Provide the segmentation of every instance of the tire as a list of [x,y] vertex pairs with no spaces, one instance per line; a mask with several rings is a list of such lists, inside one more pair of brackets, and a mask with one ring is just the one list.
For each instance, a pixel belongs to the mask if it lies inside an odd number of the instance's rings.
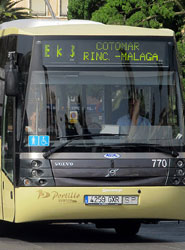
[[131,221],[127,221],[125,222],[124,222],[115,226],[115,228],[116,232],[119,237],[134,237],[139,231],[141,224],[140,222]]
[[9,235],[10,232],[14,224],[9,222],[3,221],[0,220],[0,237],[4,237],[8,235]]

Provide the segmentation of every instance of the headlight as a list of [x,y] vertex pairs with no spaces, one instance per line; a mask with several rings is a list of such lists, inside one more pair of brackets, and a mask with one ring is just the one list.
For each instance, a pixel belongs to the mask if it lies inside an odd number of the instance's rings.
[[31,163],[31,166],[34,168],[39,168],[42,164],[42,162],[35,160],[34,159]]

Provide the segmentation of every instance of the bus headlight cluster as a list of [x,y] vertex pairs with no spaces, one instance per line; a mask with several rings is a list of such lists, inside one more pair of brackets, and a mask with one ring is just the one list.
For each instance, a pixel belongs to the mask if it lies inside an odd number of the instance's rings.
[[20,159],[20,165],[21,165],[19,173],[20,179],[18,185],[19,183],[19,186],[29,187],[50,186],[55,186],[55,183],[53,174],[52,170],[52,166],[49,160],[45,160],[41,158],[37,158],[29,159],[31,158]]
[[176,186],[181,184],[182,186],[182,184],[185,185],[185,170],[184,166],[185,168],[184,160],[182,159],[178,159],[176,162],[176,164],[175,169],[176,167],[174,174],[174,178],[173,176],[172,181],[173,185],[177,185]]

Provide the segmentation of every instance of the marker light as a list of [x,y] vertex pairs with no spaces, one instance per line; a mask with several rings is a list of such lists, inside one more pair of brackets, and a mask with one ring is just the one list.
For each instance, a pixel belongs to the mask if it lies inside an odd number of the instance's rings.
[[184,174],[184,173],[183,169],[177,169],[176,172],[177,176],[183,176]]
[[183,160],[178,160],[176,163],[178,167],[182,168],[184,165],[184,164]]
[[31,162],[31,166],[34,168],[36,168],[40,167],[42,163],[39,161],[34,160]]

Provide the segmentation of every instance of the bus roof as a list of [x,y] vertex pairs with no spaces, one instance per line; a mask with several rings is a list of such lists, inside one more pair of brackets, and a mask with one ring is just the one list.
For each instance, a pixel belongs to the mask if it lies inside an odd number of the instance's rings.
[[155,29],[138,27],[119,25],[107,25],[100,23],[91,21],[81,20],[67,20],[63,21],[58,19],[20,19],[22,20],[17,20],[4,23],[0,25],[0,36],[4,36],[14,34],[29,35],[33,36],[44,35],[65,35],[69,36],[76,35],[102,36],[142,36],[155,36],[170,37],[174,36],[174,32],[169,29]]

